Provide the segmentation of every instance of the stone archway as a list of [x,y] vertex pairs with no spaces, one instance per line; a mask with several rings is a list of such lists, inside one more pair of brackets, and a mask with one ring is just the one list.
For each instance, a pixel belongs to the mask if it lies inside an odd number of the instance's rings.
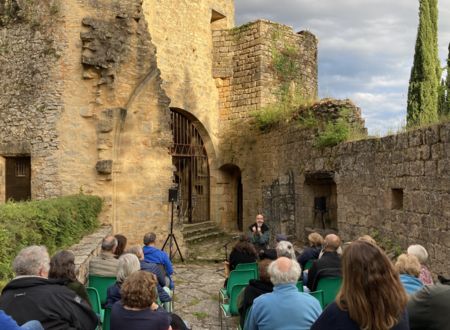
[[171,108],[171,124],[173,139],[171,150],[172,161],[175,169],[174,176],[174,180],[178,188],[178,213],[183,222],[191,223],[209,221],[210,217],[211,186],[210,181],[210,170],[208,154],[206,144],[204,140],[205,132],[202,132],[202,128],[199,122],[191,115],[181,109]]

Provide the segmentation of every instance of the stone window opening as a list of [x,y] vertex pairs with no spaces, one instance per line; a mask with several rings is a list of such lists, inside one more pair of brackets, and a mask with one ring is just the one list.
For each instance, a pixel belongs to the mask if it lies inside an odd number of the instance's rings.
[[16,201],[23,201],[31,199],[31,157],[27,156],[19,156],[17,157],[5,157],[5,201],[11,200]]
[[402,210],[403,208],[403,201],[404,197],[403,188],[392,188],[391,191],[391,209],[394,210]]
[[212,30],[217,30],[226,29],[227,27],[226,16],[219,12],[213,9],[211,11],[211,19],[210,21]]

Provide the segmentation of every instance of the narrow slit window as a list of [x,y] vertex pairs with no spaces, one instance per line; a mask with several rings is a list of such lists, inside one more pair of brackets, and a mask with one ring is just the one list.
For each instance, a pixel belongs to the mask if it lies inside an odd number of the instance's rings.
[[391,209],[396,210],[402,210],[403,208],[403,200],[404,196],[403,189],[401,188],[392,188],[391,193]]

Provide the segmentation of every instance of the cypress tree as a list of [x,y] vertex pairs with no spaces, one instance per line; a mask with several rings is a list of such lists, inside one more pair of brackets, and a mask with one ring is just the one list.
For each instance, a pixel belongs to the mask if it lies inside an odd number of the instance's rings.
[[446,78],[445,95],[445,100],[447,112],[447,114],[450,114],[450,42],[449,45],[448,49],[449,51],[447,61],[447,74]]
[[407,125],[412,126],[435,122],[438,118],[438,103],[441,71],[438,53],[437,28],[438,13],[437,0],[419,0],[420,4],[419,9],[419,23],[416,41],[413,67],[412,67],[408,91],[407,112]]

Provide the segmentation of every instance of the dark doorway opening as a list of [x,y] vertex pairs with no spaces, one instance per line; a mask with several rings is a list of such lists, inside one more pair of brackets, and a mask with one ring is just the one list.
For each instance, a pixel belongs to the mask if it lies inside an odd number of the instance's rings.
[[23,201],[31,199],[31,157],[7,157],[5,164],[5,191],[6,201],[10,200],[17,201]]
[[174,109],[171,109],[171,125],[173,137],[173,144],[171,148],[172,161],[176,169],[174,177],[179,190],[178,209],[179,215],[182,220],[189,223],[210,221],[210,179],[208,158],[203,140],[193,121]]
[[225,228],[232,230],[239,229],[237,230],[243,231],[243,188],[241,171],[239,167],[233,164],[226,164],[220,167],[221,173],[221,180],[219,180],[218,184],[221,190],[222,215],[222,222]]

